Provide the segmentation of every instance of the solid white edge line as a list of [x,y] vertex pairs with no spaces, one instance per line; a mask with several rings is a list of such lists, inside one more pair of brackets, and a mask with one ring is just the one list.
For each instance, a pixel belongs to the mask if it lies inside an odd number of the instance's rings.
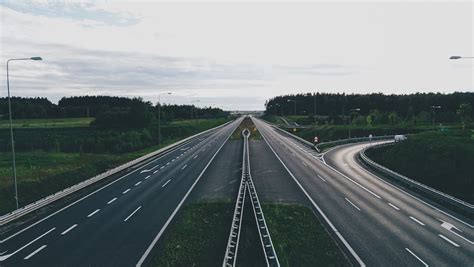
[[323,177],[318,174],[317,173],[317,177],[321,179],[322,181],[326,182],[326,181]]
[[[162,235],[177,213],[184,202],[195,186],[216,156],[225,144],[230,137],[232,135],[233,131],[231,131],[227,138],[225,138],[222,144],[207,164],[201,172],[191,187],[182,199],[176,208],[168,219],[165,224],[160,231],[153,240],[142,256],[139,260],[136,266],[139,267],[143,264],[146,258],[149,254]],[[241,121],[238,121],[239,125]],[[237,122],[237,121],[234,121],[234,123]],[[232,122],[231,124],[228,125],[232,125]]]
[[[152,164],[166,156],[174,152],[181,147],[196,140],[189,140],[184,143],[180,144],[173,148],[170,148],[170,150],[166,151],[161,155],[147,163],[128,173],[114,180],[100,188],[92,192],[81,198],[51,214],[24,228],[18,231],[2,240],[0,240],[0,244],[3,243],[16,236],[33,227],[47,219],[65,210],[79,202],[80,202],[108,187],[123,179],[136,172]],[[220,130],[219,128],[215,130]]]
[[4,255],[5,256],[0,256],[0,262],[5,260],[14,255],[17,253],[30,245],[43,237],[56,229],[56,227],[54,227],[52,228],[38,237],[26,244],[17,250],[10,254]]
[[430,266],[427,264],[419,257],[413,252],[409,249],[407,248],[404,249],[406,250],[413,256],[422,263],[423,263],[425,267],[426,267]]
[[412,216],[409,216],[410,219],[423,226],[425,226],[425,224],[416,218]]
[[[458,218],[451,214],[415,196],[404,189],[389,182],[379,177],[373,173],[368,170],[367,170],[358,164],[360,168],[360,169],[376,178],[380,181],[397,190],[418,201],[437,211],[438,211],[451,218],[471,228],[474,228],[474,225],[472,225],[459,218]],[[334,149],[338,147],[336,147],[331,148]],[[323,156],[324,161],[324,157],[325,153]],[[326,153],[330,151],[328,149],[328,151]]]
[[67,229],[61,233],[61,235],[65,235],[66,234],[73,229],[79,225],[77,224],[75,224],[71,226]]
[[348,202],[355,208],[359,211],[361,211],[361,209],[352,202],[346,197],[345,196],[345,200]]
[[117,200],[117,197],[114,198],[107,202],[107,204],[111,204],[112,203],[116,200]]
[[88,215],[87,216],[89,219],[91,217],[100,211],[100,209],[96,209],[96,210]]
[[398,211],[401,209],[399,208],[393,204],[389,202],[386,203],[394,209]]
[[354,250],[332,223],[329,219],[315,202],[309,195],[293,174],[283,162],[266,139],[266,138],[262,132],[263,131],[260,131],[263,138],[278,159],[303,192],[313,205],[318,211],[324,219],[344,245],[349,251],[355,259],[360,265],[361,266],[366,266],[365,264],[360,258]]
[[441,234],[438,234],[439,238],[440,237],[452,245],[456,247],[460,247],[460,245],[459,245],[445,236]]
[[43,245],[36,250],[24,258],[24,260],[27,260],[32,257],[36,254],[38,253],[46,247],[47,247],[47,245]]
[[[2,240],[0,240],[0,244],[3,243],[20,234],[34,226],[55,215],[83,200],[112,185],[130,175],[152,164],[156,163],[156,161],[161,159],[165,157],[191,142],[196,140],[189,140],[184,143],[180,144],[173,148],[170,148],[170,150],[163,152],[163,154],[154,159],[149,162],[144,164],[136,169],[114,180],[100,188],[90,193],[68,205],[53,213],[30,225],[9,236]],[[221,125],[214,128],[220,128],[215,130],[219,131],[222,129]],[[230,122],[228,125],[232,124],[234,122]],[[212,134],[208,135],[211,136]],[[208,133],[210,132],[205,132]]]
[[163,189],[171,180],[172,179],[168,179],[162,186]]
[[141,209],[142,206],[140,206],[132,212],[128,217],[125,218],[127,219],[124,219],[124,223],[125,222],[129,219],[140,209]]

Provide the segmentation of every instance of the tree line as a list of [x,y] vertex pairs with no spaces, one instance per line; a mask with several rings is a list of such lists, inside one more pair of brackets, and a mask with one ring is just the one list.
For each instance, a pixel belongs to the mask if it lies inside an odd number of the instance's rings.
[[[202,118],[220,118],[227,117],[229,114],[218,108],[206,107],[203,108],[192,105],[162,105],[160,108],[159,104],[153,105],[151,102],[145,101],[141,98],[134,98],[103,96],[76,96],[72,97],[63,97],[56,105],[46,98],[31,98],[15,97],[11,98],[12,110],[12,116],[16,119],[66,118],[89,117],[97,118],[93,121],[92,125],[98,127],[127,128],[142,128],[150,126],[159,117],[164,122],[174,120],[180,120]],[[0,119],[8,119],[8,105],[7,98],[0,98]]]
[[290,116],[288,115],[307,116],[325,116],[326,123],[328,119],[333,123],[344,123],[349,116],[361,121],[359,123],[373,124],[396,123],[400,121],[418,122],[422,123],[431,122],[435,117],[437,122],[449,123],[460,122],[466,123],[470,121],[474,115],[474,93],[466,92],[456,92],[451,94],[431,93],[419,93],[403,95],[386,95],[381,93],[367,94],[351,94],[311,93],[279,96],[269,99],[265,104],[266,108],[265,113],[267,115]]

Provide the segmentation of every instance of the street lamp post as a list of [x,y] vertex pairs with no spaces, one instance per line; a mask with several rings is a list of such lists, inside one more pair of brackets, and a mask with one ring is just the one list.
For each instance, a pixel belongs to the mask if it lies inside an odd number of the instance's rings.
[[31,60],[42,60],[42,58],[40,57],[31,57],[29,58],[20,58],[8,59],[7,62],[7,85],[8,107],[9,111],[10,133],[11,138],[12,160],[12,169],[14,188],[14,196],[17,210],[19,207],[18,191],[17,186],[16,162],[15,157],[14,141],[13,130],[12,115],[11,104],[11,100],[9,84],[9,63],[10,61]]
[[314,133],[314,138],[316,138],[317,134],[317,129],[316,131],[317,125],[316,110],[316,93],[314,93],[314,108],[313,112],[314,122],[314,129],[315,135]]
[[441,109],[441,106],[430,106],[432,110],[432,124],[434,128],[435,122],[435,110],[437,109]]
[[166,93],[162,93],[158,94],[158,123],[159,133],[158,131],[159,147],[161,148],[161,115],[161,103],[160,98],[161,100],[161,95],[170,95],[173,93],[169,92],[164,92]]
[[292,100],[288,99],[287,102],[293,102],[294,104],[294,116],[296,116],[296,100]]
[[349,112],[349,139],[351,139],[351,122],[352,114],[355,113],[359,112],[360,110],[360,108],[356,108],[354,109],[350,109]]

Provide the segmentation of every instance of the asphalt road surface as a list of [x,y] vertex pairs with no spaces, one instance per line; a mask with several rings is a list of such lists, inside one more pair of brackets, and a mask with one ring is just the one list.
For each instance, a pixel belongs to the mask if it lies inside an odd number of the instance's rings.
[[238,119],[230,124],[205,134],[184,145],[180,146],[145,165],[119,178],[59,211],[48,215],[29,226],[15,230],[1,237],[0,244],[0,266],[133,266],[140,262],[146,255],[168,224],[171,218],[184,201],[211,162],[226,142],[242,119]]
[[474,266],[474,231],[472,225],[450,214],[446,211],[440,210],[379,178],[360,167],[353,157],[363,148],[364,144],[348,145],[333,150],[323,157],[328,164],[316,156],[314,152],[294,139],[283,134],[261,120],[254,119],[258,129],[289,172],[312,201],[313,207],[325,219],[325,223],[335,232],[341,246],[362,265],[375,266]]

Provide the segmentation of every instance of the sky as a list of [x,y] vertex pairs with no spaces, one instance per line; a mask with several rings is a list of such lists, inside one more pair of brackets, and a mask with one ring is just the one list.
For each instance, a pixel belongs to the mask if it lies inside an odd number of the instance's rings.
[[43,61],[10,61],[10,86],[12,95],[26,97],[46,97],[55,103],[63,96],[102,95],[137,97],[156,103],[159,97],[163,103],[190,104],[220,107],[227,110],[262,110],[266,100],[279,95],[311,92],[408,94],[418,92],[435,92],[474,91],[474,63],[472,59],[448,60],[451,55],[474,56],[474,5],[472,1],[372,2],[347,1],[313,2],[205,2],[103,1],[97,2],[83,1],[65,2],[1,0],[0,5],[0,44],[1,60],[0,97],[6,96],[6,59],[41,56]]

